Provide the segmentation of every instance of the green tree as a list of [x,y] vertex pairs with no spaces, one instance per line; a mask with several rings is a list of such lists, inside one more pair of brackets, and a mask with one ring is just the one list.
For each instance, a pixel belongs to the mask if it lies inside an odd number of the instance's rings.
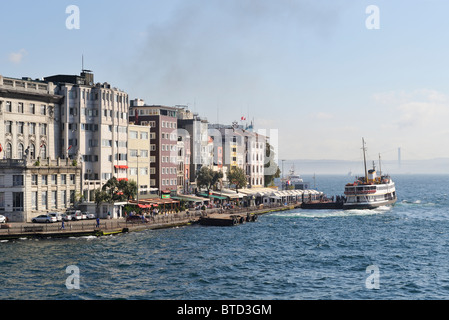
[[94,200],[96,204],[96,212],[98,213],[99,208],[102,203],[110,203],[112,202],[112,198],[109,193],[100,189],[96,189],[94,193]]
[[245,174],[243,170],[239,167],[232,167],[229,173],[228,174],[228,180],[231,184],[235,185],[235,189],[237,193],[240,187],[241,188],[246,187],[247,183],[246,175]]
[[134,180],[128,181],[124,180],[120,180],[118,183],[118,188],[119,192],[118,192],[121,197],[122,202],[123,201],[128,201],[134,199],[137,195],[137,191],[138,189],[137,184]]
[[279,178],[281,174],[281,170],[277,164],[274,160],[275,156],[274,148],[267,142],[266,145],[266,150],[264,169],[264,183],[265,187],[274,185],[274,180],[275,178]]
[[203,166],[198,173],[197,178],[197,184],[199,188],[206,188],[208,192],[215,187],[215,186],[220,179],[223,178],[223,173],[220,171],[215,171],[207,167]]

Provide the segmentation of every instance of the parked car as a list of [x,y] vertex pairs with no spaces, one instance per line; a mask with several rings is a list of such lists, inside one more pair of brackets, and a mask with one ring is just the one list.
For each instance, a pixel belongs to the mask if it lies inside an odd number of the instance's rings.
[[95,214],[86,212],[87,218],[88,219],[96,219],[96,218]]
[[57,221],[56,217],[49,215],[41,215],[32,219],[32,222],[35,223],[52,223],[57,222]]
[[86,212],[82,212],[81,215],[81,219],[86,220],[88,219],[87,214]]
[[57,221],[59,221],[59,222],[63,220],[62,213],[56,212],[50,212],[49,215],[56,217]]
[[72,219],[72,215],[66,214],[68,213],[64,213],[63,215],[62,213],[62,217],[63,221],[71,221]]
[[68,212],[67,210],[67,215],[69,215],[73,218],[71,219],[72,221],[77,220],[81,220],[82,218],[82,214],[80,210],[69,210]]
[[6,223],[7,220],[5,216],[1,215],[0,216],[0,223]]

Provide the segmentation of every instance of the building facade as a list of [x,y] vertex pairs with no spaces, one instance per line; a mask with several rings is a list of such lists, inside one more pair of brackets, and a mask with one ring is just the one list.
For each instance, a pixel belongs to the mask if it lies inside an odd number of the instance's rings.
[[150,159],[151,145],[152,144],[150,139],[151,135],[151,127],[148,125],[139,125],[129,124],[128,129],[128,162],[129,166],[128,173],[128,177],[129,181],[134,181],[137,183],[138,187],[139,198],[144,198],[152,191],[151,186],[151,180],[155,173],[155,169],[151,165]]
[[176,192],[178,183],[178,151],[177,153],[178,138],[177,109],[173,107],[154,105],[153,106],[145,105],[143,101],[135,99],[131,103],[129,121],[137,125],[147,125],[151,126],[151,133],[150,158],[151,164],[150,169],[153,173],[151,179],[151,188],[157,188],[159,193],[164,192]]
[[82,162],[82,193],[85,201],[93,201],[95,189],[101,188],[110,178],[115,177],[119,179],[127,178],[128,170],[128,152],[127,148],[128,138],[128,119],[129,101],[128,94],[106,83],[94,83],[94,75],[90,72],[84,71],[79,75],[57,75],[48,77],[44,80],[56,86],[57,93],[64,98],[61,107],[60,117],[61,121],[61,139],[60,143],[61,157],[73,159]]
[[76,162],[65,160],[61,160],[60,109],[64,97],[58,94],[58,89],[54,84],[39,80],[32,80],[28,78],[17,79],[0,76],[0,153],[1,157],[0,164],[0,214],[5,215],[11,222],[29,222],[35,216],[58,210],[64,210],[74,203],[80,191],[81,166]]

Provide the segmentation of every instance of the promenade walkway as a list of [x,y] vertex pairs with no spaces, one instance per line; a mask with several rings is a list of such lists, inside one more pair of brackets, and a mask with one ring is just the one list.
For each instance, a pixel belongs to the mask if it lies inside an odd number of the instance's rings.
[[288,210],[298,206],[298,204],[291,204],[278,206],[252,207],[237,208],[229,210],[219,209],[221,208],[208,209],[204,211],[195,211],[166,214],[162,214],[154,216],[147,216],[146,220],[128,221],[124,218],[116,219],[101,219],[98,227],[96,220],[85,220],[64,222],[64,227],[62,227],[62,222],[42,224],[32,223],[8,223],[9,228],[0,228],[0,240],[11,240],[23,238],[62,238],[86,236],[100,236],[152,229],[170,228],[192,224],[198,222],[202,216],[222,214],[226,215],[240,213],[247,213],[259,215],[275,211]]

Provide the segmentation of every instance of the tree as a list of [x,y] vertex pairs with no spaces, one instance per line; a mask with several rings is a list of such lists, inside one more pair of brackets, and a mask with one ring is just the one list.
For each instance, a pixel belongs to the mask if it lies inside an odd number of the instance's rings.
[[274,160],[275,155],[273,147],[267,142],[266,145],[266,151],[265,149],[266,154],[264,168],[264,181],[265,187],[269,186],[274,184],[274,179],[280,177],[281,173],[280,169],[276,162]]
[[121,180],[120,180],[118,184],[119,193],[122,193],[122,196],[123,200],[129,201],[130,199],[134,199],[134,198],[137,194],[138,187],[136,182],[132,180],[131,181]]
[[239,167],[232,167],[229,173],[228,174],[228,180],[230,183],[235,185],[235,189],[237,193],[240,187],[241,188],[246,187],[247,183],[246,175],[245,174],[243,170]]
[[203,166],[198,173],[197,180],[197,184],[199,188],[205,187],[209,193],[210,189],[213,189],[214,187],[221,178],[223,178],[223,173],[220,171],[215,171],[207,167]]
[[107,202],[105,203],[110,203],[112,202],[112,198],[109,193],[100,189],[96,189],[94,195],[96,206],[96,211],[98,214],[98,210],[101,204]]

